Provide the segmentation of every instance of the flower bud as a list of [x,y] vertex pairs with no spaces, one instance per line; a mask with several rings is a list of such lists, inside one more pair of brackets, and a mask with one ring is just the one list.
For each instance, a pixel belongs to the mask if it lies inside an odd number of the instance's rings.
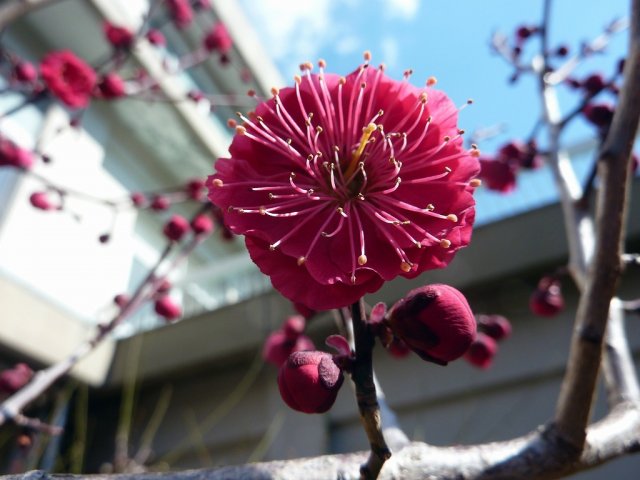
[[147,40],[154,46],[162,46],[166,45],[166,39],[163,33],[156,29],[150,29],[146,35]]
[[216,51],[222,54],[228,53],[232,46],[233,42],[227,30],[226,26],[222,23],[218,21],[212,28],[205,37],[203,41],[205,48],[209,51]]
[[169,198],[163,195],[156,195],[153,199],[150,206],[152,210],[157,211],[162,211],[167,210],[170,206],[171,202],[170,202]]
[[334,403],[344,378],[341,371],[330,354],[318,351],[302,351],[291,354],[280,370],[278,378],[279,390],[284,401],[292,409],[305,413],[323,413],[329,410]]
[[484,157],[479,159],[481,167],[481,171],[479,177],[485,186],[491,190],[497,191],[503,193],[508,193],[515,189],[516,185],[516,166],[502,161],[498,159]]
[[299,315],[292,315],[287,318],[282,327],[282,329],[288,339],[293,340],[299,337],[304,331],[306,322],[303,316]]
[[588,76],[582,83],[582,88],[590,95],[595,95],[605,88],[606,84],[604,77],[601,74],[597,73]]
[[36,67],[32,63],[25,61],[19,61],[14,67],[13,76],[17,81],[29,83],[34,81],[37,79],[38,73]]
[[389,322],[394,334],[423,359],[442,365],[454,360],[463,355],[475,337],[476,331],[476,322],[473,314],[465,298],[461,292],[450,286],[441,284],[434,284],[421,287],[410,291],[406,297],[398,301],[392,308],[389,314]]
[[169,220],[164,226],[163,231],[164,235],[170,240],[178,242],[190,231],[190,225],[188,221],[183,217],[179,215],[173,215]]
[[529,305],[532,312],[537,315],[546,317],[550,317],[554,316],[564,309],[564,299],[561,291],[560,282],[554,277],[547,276],[541,279],[536,289],[531,295]]
[[136,207],[143,207],[146,205],[147,201],[146,197],[143,193],[139,192],[135,192],[131,193],[130,197],[132,204]]
[[48,196],[47,192],[39,191],[41,192],[36,192],[32,193],[29,199],[32,206],[37,209],[45,211],[52,210],[56,209],[56,207],[51,201]]
[[121,309],[125,307],[130,301],[130,296],[124,293],[122,293],[116,295],[113,300],[116,305]]
[[120,76],[114,72],[110,72],[105,75],[98,84],[99,91],[102,98],[111,100],[122,97],[126,94],[126,88],[124,82]]
[[295,352],[315,350],[315,346],[312,340],[305,335],[300,335],[293,339],[287,337],[287,334],[282,330],[277,330],[269,335],[265,341],[262,354],[265,361],[279,367],[285,363],[290,355]]
[[0,138],[0,167],[5,166],[12,166],[17,168],[26,170],[31,168],[35,161],[33,154],[30,150],[24,149],[8,139]]
[[207,234],[213,231],[214,226],[213,221],[209,215],[204,214],[200,214],[193,219],[191,223],[191,227],[196,235],[203,234]]
[[19,390],[29,382],[33,376],[33,371],[26,363],[18,363],[13,368],[4,370],[0,372],[0,394],[11,395]]
[[495,340],[499,341],[510,336],[512,329],[510,322],[506,317],[499,315],[479,315],[477,321],[479,330],[480,330]]
[[485,369],[490,367],[497,351],[498,346],[495,340],[489,336],[481,332],[479,332],[467,351],[464,356],[465,360],[466,360],[473,365],[479,368]]
[[127,49],[131,47],[135,39],[135,36],[133,32],[127,28],[115,25],[105,21],[104,28],[104,34],[108,42],[116,49]]
[[186,184],[185,189],[190,198],[197,201],[201,201],[205,198],[206,194],[205,181],[198,178],[196,178],[191,180]]
[[155,302],[154,307],[155,312],[159,315],[163,317],[168,321],[174,320],[178,318],[182,315],[182,311],[180,306],[176,303],[167,295],[158,298]]
[[613,118],[614,112],[614,108],[612,105],[605,103],[593,104],[589,103],[582,110],[583,114],[588,121],[595,126],[600,128],[604,128],[609,126]]

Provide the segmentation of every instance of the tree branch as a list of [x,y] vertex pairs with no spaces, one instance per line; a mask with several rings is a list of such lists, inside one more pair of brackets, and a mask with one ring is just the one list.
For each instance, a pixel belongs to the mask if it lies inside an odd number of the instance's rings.
[[[379,476],[381,480],[399,479],[414,480],[429,478],[436,480],[507,480],[517,478],[540,479],[554,479],[597,466],[626,454],[640,451],[640,406],[636,403],[624,403],[619,405],[604,419],[588,429],[585,448],[579,456],[574,456],[575,450],[560,438],[554,428],[541,428],[529,434],[512,440],[469,446],[438,447],[419,442],[411,443],[386,462]],[[315,480],[338,479],[354,479],[358,477],[357,465],[367,460],[367,452],[353,453],[225,467],[214,469],[159,473],[81,476],[65,475],[49,475],[44,472],[29,472],[23,475],[5,476],[5,480],[68,480],[190,480],[255,480],[296,479]]]
[[596,249],[579,303],[576,319],[576,326],[572,340],[568,365],[558,401],[555,418],[557,427],[562,437],[579,449],[583,445],[592,402],[584,400],[593,397],[600,364],[610,302],[614,294],[621,272],[621,258],[627,209],[627,195],[630,181],[629,164],[633,142],[637,132],[640,114],[640,7],[640,0],[633,0],[632,5],[629,54],[626,61],[624,83],[611,127],[598,158],[599,176],[601,183],[597,206],[597,220]]
[[377,399],[373,375],[372,360],[372,351],[375,339],[370,327],[364,320],[363,304],[361,300],[352,306],[352,321],[354,330],[355,350],[356,359],[353,366],[352,377],[356,387],[356,394],[361,420],[369,441],[371,450],[369,457],[360,469],[362,478],[375,480],[386,460],[391,456],[391,452],[382,433],[381,415]]

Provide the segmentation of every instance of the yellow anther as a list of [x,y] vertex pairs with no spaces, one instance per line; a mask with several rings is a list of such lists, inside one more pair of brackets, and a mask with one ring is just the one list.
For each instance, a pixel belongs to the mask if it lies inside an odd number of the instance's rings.
[[262,215],[266,215],[267,212],[265,207],[264,206],[260,206],[262,207],[259,207],[259,213]]
[[305,263],[306,259],[304,256],[300,256],[297,260],[297,264],[298,266],[302,266]]
[[370,61],[372,56],[371,52],[367,50],[363,52],[363,57],[366,62]]
[[367,263],[368,259],[367,259],[366,255],[363,254],[358,257],[358,264],[361,266],[365,265]]
[[482,180],[480,179],[472,179],[469,183],[470,186],[475,188],[481,186],[482,184]]
[[450,221],[455,223],[458,222],[458,218],[457,215],[453,214],[449,214],[448,216],[447,214],[447,219]]
[[228,127],[233,128],[235,128],[237,125],[237,123],[235,119],[228,119],[227,122]]
[[450,247],[451,246],[451,242],[449,240],[445,239],[441,239],[440,241],[440,245],[441,247],[446,249]]
[[320,59],[319,58],[318,63],[319,68],[326,68],[326,61],[324,59]]
[[433,211],[435,208],[435,207],[432,203],[428,204],[425,208],[425,210],[429,211]]
[[222,187],[224,183],[223,182],[221,179],[214,179],[212,183],[214,187]]
[[246,133],[246,129],[244,126],[238,125],[235,129],[237,134],[241,135],[245,135]]
[[355,171],[359,166],[359,160],[363,153],[367,143],[372,133],[376,131],[378,125],[371,123],[363,128],[363,133],[359,145],[357,149],[353,154],[349,165],[347,169],[344,173],[344,178],[349,178]]
[[403,272],[407,273],[411,271],[411,266],[409,263],[405,262],[401,262],[400,267]]
[[435,76],[431,76],[427,79],[426,84],[429,87],[433,86],[437,83],[437,79]]
[[469,152],[472,157],[480,157],[481,153],[480,150],[476,149],[473,149]]
[[297,75],[294,75],[294,79],[295,83],[299,85],[301,82],[302,81],[301,76]]
[[420,103],[425,104],[427,101],[428,96],[426,92],[422,92],[419,97],[419,99]]
[[272,87],[271,89],[271,93],[274,97],[279,95],[279,89],[276,87]]

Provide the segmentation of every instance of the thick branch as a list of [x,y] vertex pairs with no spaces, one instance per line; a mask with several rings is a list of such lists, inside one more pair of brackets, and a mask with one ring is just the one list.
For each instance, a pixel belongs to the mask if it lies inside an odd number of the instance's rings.
[[[437,480],[505,480],[517,478],[538,479],[554,479],[597,466],[625,454],[640,451],[640,410],[637,404],[626,403],[618,406],[605,419],[589,428],[585,448],[578,457],[573,457],[574,449],[561,440],[553,429],[541,429],[513,440],[470,446],[438,447],[416,442],[395,453],[385,464],[380,474],[380,479],[422,480],[426,478]],[[60,479],[125,480],[241,480],[303,479],[307,480],[354,479],[358,477],[357,465],[367,460],[367,452],[356,453],[225,467],[209,470],[194,470],[181,472],[111,475],[99,475],[83,477],[68,475],[48,475],[43,472],[30,472],[24,475],[6,476],[6,480]]]
[[592,402],[584,400],[592,398],[599,370],[610,302],[615,292],[621,271],[622,243],[627,210],[627,192],[629,188],[629,161],[640,118],[640,16],[640,0],[634,0],[632,6],[629,54],[625,66],[625,80],[610,130],[598,159],[601,184],[597,207],[597,225],[596,248],[578,308],[575,329],[567,368],[556,410],[556,424],[562,436],[578,448],[583,444]]

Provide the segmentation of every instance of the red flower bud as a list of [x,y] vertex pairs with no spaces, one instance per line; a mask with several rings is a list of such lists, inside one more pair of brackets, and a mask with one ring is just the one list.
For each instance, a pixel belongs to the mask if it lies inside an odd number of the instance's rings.
[[587,93],[591,95],[595,95],[605,88],[606,84],[604,77],[600,74],[592,74],[585,79],[582,83],[582,87]]
[[303,316],[299,315],[292,315],[287,318],[282,327],[284,333],[288,340],[294,340],[300,336],[304,331],[306,322]]
[[499,315],[479,315],[477,321],[479,329],[487,335],[498,341],[506,338],[511,335],[512,329],[510,322],[506,317]]
[[407,346],[425,360],[444,365],[462,356],[468,348],[476,335],[476,322],[473,314],[465,298],[461,292],[450,286],[441,284],[434,284],[421,287],[410,291],[406,297],[398,301],[392,308],[389,314],[389,322],[395,336],[405,342]]
[[507,193],[513,190],[516,186],[516,170],[514,166],[496,159],[485,158],[480,158],[481,171],[479,177],[487,188],[503,193]]
[[178,318],[182,315],[182,311],[180,306],[176,303],[167,295],[157,299],[154,305],[154,309],[157,314],[163,317],[168,321],[174,320]]
[[583,108],[582,113],[588,121],[597,127],[601,128],[608,127],[612,120],[614,112],[614,107],[605,103],[600,104],[588,104]]
[[160,195],[156,195],[153,199],[150,206],[152,210],[157,211],[162,211],[167,210],[170,206],[171,202],[166,196]]
[[344,378],[341,371],[330,354],[318,351],[302,351],[291,354],[280,370],[278,378],[279,389],[282,397],[286,404],[294,410],[306,413],[323,413],[329,410],[334,403]]
[[529,305],[532,312],[537,315],[548,317],[554,316],[564,309],[564,299],[561,290],[559,281],[552,277],[543,277],[540,281],[537,288],[531,295]]
[[129,295],[122,293],[124,294],[119,294],[115,296],[113,300],[116,305],[122,309],[123,308],[130,302],[130,298]]
[[121,49],[127,49],[131,47],[135,39],[135,36],[133,32],[125,27],[117,26],[108,22],[105,22],[104,27],[104,33],[107,40],[114,48]]
[[466,360],[473,365],[480,368],[485,369],[490,367],[497,351],[498,346],[495,340],[489,336],[479,331],[475,340],[471,344],[464,356],[465,360]]
[[143,207],[147,204],[147,200],[144,194],[140,192],[134,192],[130,194],[130,198],[134,206],[139,207]]
[[159,30],[153,29],[151,29],[147,32],[146,37],[147,39],[152,45],[157,46],[162,46],[166,45],[166,40],[163,34]]
[[222,54],[228,53],[232,46],[233,42],[224,24],[218,21],[212,28],[205,37],[203,41],[205,48],[209,51],[216,51]]
[[115,73],[111,72],[106,74],[101,80],[98,86],[99,91],[101,96],[106,99],[114,99],[119,98],[125,95],[126,91],[124,82],[120,76]]
[[29,199],[32,206],[38,209],[45,211],[53,210],[58,208],[51,201],[47,192],[35,192],[31,194]]
[[17,168],[26,170],[31,168],[34,162],[34,157],[32,152],[26,149],[20,147],[12,141],[5,138],[0,138],[0,167],[5,166],[12,166]]
[[36,67],[32,63],[24,61],[21,61],[14,66],[13,76],[17,81],[29,83],[37,79],[38,73]]
[[204,214],[200,214],[193,219],[191,223],[191,227],[196,235],[203,234],[207,234],[213,231],[214,226],[213,221],[209,215]]
[[315,350],[315,346],[312,340],[305,335],[301,334],[294,338],[290,338],[284,330],[277,330],[269,335],[265,341],[262,354],[265,361],[279,367],[283,365],[291,354],[295,352]]
[[193,21],[193,11],[189,0],[166,0],[169,14],[177,28],[182,29],[187,27]]
[[4,370],[0,374],[0,394],[10,395],[18,391],[30,381],[33,376],[33,371],[26,363],[18,363],[13,368]]
[[190,226],[188,221],[183,217],[179,215],[173,215],[169,220],[164,226],[163,231],[164,235],[170,240],[178,242],[190,231]]
[[206,194],[205,181],[201,179],[197,178],[189,181],[186,186],[185,190],[191,199],[198,201],[203,200]]

